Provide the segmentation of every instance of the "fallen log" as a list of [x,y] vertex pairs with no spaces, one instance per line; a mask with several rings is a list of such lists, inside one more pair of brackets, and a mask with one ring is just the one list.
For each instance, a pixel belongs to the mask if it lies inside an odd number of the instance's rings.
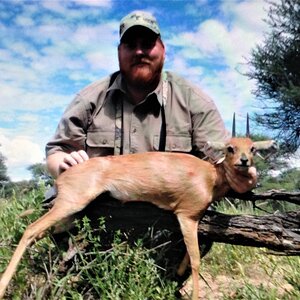
[[[248,215],[228,215],[209,209],[199,225],[199,240],[211,241],[245,246],[262,247],[289,255],[300,255],[300,210],[289,212],[279,212],[260,216]],[[135,202],[123,204],[113,199],[105,199],[102,201],[95,201],[80,214],[86,215],[91,219],[93,223],[98,222],[98,217],[104,217],[106,222],[107,232],[121,230],[126,233],[128,237],[134,240],[138,237],[144,237],[150,229],[152,232],[152,236],[159,235],[163,232],[169,231],[177,236],[180,235],[180,229],[176,217],[170,212],[162,210],[151,204],[140,202]],[[263,194],[263,196],[254,194],[240,195],[239,199],[266,199],[266,197],[280,199],[279,195],[284,196],[277,191]],[[300,194],[290,193],[290,198],[295,202],[298,198]],[[289,194],[284,191],[284,195]]]
[[232,191],[228,193],[228,197],[231,197],[243,200],[248,200],[253,202],[263,200],[270,200],[283,201],[295,204],[300,205],[300,193],[299,191],[289,192],[282,190],[269,190],[269,191],[262,193],[255,193],[252,191],[243,194],[239,194]]
[[[105,247],[110,248],[115,231],[122,231],[125,240],[131,243],[135,243],[137,239],[142,238],[145,246],[151,249],[156,248],[156,263],[166,270],[166,272],[170,277],[174,277],[178,266],[186,252],[178,222],[176,216],[171,212],[163,210],[149,203],[139,202],[131,202],[124,204],[103,194],[102,198],[93,202],[77,216],[80,221],[85,215],[91,220],[91,224],[97,234],[99,234],[97,230],[99,226],[99,218],[104,218],[106,230],[100,234],[101,240]],[[290,212],[269,214],[260,216],[248,215],[228,215],[209,209],[199,224],[199,245],[203,256],[209,251],[213,242],[217,242],[243,246],[262,247],[281,255],[300,255],[300,210]],[[64,234],[54,237],[58,242],[67,241],[67,236]],[[238,198],[250,200],[248,196],[244,195]],[[251,195],[254,198],[258,196]]]
[[259,247],[263,247],[273,251],[279,252],[288,255],[300,255],[300,211],[296,211],[283,213],[276,213],[268,215],[259,216],[249,215],[228,215],[213,211],[208,211],[199,226],[200,235],[207,236],[213,241],[237,245]]

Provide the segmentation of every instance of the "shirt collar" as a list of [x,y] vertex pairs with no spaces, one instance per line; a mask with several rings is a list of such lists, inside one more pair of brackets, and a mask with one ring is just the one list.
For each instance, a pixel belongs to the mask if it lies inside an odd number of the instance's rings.
[[[126,89],[124,83],[122,79],[122,75],[120,74],[118,74],[116,78],[110,87],[108,88],[107,92],[115,90],[118,90],[125,94],[126,94]],[[146,99],[150,97],[154,97],[151,95],[155,95],[157,100],[161,106],[163,102],[163,94],[162,96],[163,90],[162,85],[163,79],[161,78],[159,83],[156,89],[152,92],[147,95]]]
[[118,90],[122,91],[125,95],[126,94],[126,90],[124,84],[122,82],[122,75],[119,73],[114,81],[108,89],[107,91]]

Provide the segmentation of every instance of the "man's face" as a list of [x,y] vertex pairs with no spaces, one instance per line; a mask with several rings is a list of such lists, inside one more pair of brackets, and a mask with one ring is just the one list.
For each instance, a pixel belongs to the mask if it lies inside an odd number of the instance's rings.
[[137,88],[155,88],[159,81],[165,57],[165,51],[163,43],[158,36],[148,29],[141,27],[134,27],[123,37],[118,49],[118,53],[120,70],[128,84]]

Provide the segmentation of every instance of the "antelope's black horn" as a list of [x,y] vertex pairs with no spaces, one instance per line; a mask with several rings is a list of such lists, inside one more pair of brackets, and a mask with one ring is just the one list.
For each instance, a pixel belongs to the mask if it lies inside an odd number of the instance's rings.
[[235,112],[233,115],[232,131],[232,137],[236,137],[236,129],[235,116]]
[[250,130],[249,119],[249,115],[247,112],[246,130],[246,137],[250,137]]

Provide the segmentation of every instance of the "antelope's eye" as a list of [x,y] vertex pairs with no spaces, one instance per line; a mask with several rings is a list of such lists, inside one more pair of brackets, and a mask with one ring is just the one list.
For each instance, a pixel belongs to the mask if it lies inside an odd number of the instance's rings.
[[253,145],[250,150],[251,153],[255,153],[256,151],[256,149]]
[[228,146],[227,149],[228,152],[230,153],[234,153],[234,148],[232,146]]

